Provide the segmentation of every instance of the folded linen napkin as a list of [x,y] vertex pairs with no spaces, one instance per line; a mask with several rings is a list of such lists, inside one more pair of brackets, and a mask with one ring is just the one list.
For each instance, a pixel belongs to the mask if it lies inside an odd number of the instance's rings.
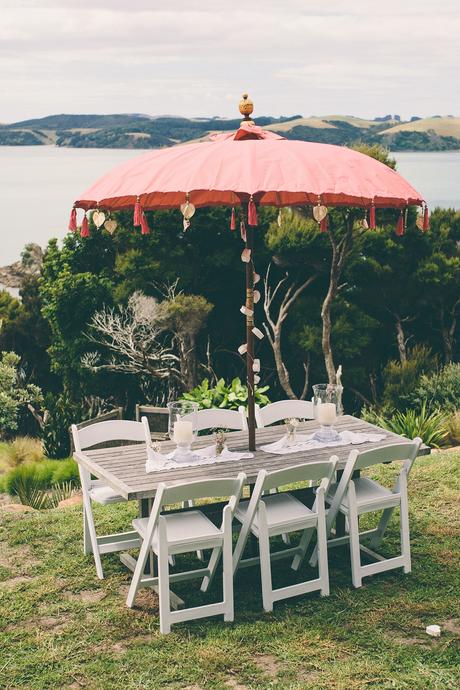
[[221,454],[217,456],[215,444],[204,448],[198,449],[191,454],[189,463],[177,463],[174,459],[174,451],[167,454],[163,454],[156,451],[152,448],[147,448],[146,472],[151,472],[183,467],[212,464],[229,461],[237,461],[252,458],[254,454],[245,452],[231,451],[225,446]]
[[340,433],[340,438],[336,441],[324,443],[313,439],[314,434],[305,435],[297,434],[295,443],[288,443],[287,435],[273,443],[261,446],[261,450],[269,453],[280,454],[280,455],[298,452],[303,450],[307,450],[348,445],[357,445],[368,442],[378,442],[386,438],[386,434],[368,433],[360,432],[344,431]]

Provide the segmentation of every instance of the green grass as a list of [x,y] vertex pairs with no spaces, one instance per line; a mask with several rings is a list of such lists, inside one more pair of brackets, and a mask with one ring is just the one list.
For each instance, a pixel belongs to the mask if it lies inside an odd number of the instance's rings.
[[[453,689],[460,686],[460,577],[459,566],[460,522],[460,452],[443,452],[417,460],[410,479],[410,496],[413,572],[405,577],[399,570],[365,579],[362,589],[352,589],[347,549],[337,549],[331,555],[331,596],[325,599],[314,594],[275,604],[274,614],[262,613],[258,569],[242,570],[235,583],[236,610],[235,624],[225,624],[218,618],[177,625],[169,636],[159,635],[156,594],[142,589],[136,609],[128,610],[124,604],[129,577],[116,555],[104,556],[105,581],[96,580],[92,558],[83,556],[81,548],[81,507],[16,515],[0,512],[0,688],[54,689],[131,690],[164,688],[191,689],[298,688],[351,690],[356,688]],[[125,527],[136,510],[135,505],[118,505],[95,511],[99,528],[111,530]],[[176,589],[191,605],[202,600],[196,584],[181,583]],[[390,555],[398,548],[397,520],[393,521],[383,548]],[[275,584],[292,582],[294,577],[280,561],[274,571]],[[423,630],[430,623],[439,623],[444,631],[439,641],[428,637]],[[210,596],[220,596],[220,581],[216,581]],[[386,468],[378,477],[388,480],[390,471]]]

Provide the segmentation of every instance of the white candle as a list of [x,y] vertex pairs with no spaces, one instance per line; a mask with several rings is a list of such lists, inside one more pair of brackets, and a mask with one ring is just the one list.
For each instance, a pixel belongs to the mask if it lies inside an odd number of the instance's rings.
[[193,427],[192,422],[188,421],[176,421],[174,424],[174,442],[177,444],[183,443],[185,444],[192,443],[193,439]]
[[318,422],[322,425],[332,425],[335,423],[337,416],[336,409],[336,405],[333,403],[319,403],[317,407],[317,416]]

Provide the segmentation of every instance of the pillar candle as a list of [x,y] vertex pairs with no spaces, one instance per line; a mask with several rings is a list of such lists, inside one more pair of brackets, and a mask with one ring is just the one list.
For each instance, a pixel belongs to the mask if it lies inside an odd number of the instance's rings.
[[319,403],[317,407],[317,416],[318,422],[322,425],[333,425],[335,422],[337,417],[336,406],[334,403]]
[[176,421],[174,424],[174,441],[176,444],[183,443],[191,443],[193,440],[193,427],[192,422],[188,421]]

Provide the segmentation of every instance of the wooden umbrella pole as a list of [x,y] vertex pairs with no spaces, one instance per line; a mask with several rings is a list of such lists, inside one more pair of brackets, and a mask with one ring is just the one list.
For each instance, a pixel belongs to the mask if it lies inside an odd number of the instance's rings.
[[246,317],[246,327],[247,333],[246,337],[247,347],[246,359],[247,363],[248,408],[248,434],[249,450],[254,451],[256,447],[255,444],[255,406],[254,383],[254,372],[253,368],[254,356],[254,333],[253,335],[254,319],[253,315],[254,307],[254,267],[253,262],[254,232],[253,227],[248,225],[246,229],[246,248],[250,250],[250,259],[246,264],[246,307],[248,310]]

